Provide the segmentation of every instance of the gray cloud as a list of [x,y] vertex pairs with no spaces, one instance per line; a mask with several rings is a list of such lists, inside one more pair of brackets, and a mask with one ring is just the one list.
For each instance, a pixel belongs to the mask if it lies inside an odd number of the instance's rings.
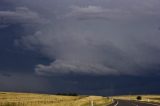
[[[71,8],[71,12],[65,16],[71,18],[72,17],[80,19],[103,19],[118,20],[135,19],[146,16],[146,17],[155,16],[159,17],[160,15],[160,13],[157,11],[160,9],[157,4],[159,4],[159,1],[153,0],[155,1],[149,1],[151,0],[145,1],[133,1],[135,2],[128,0],[129,1],[122,0],[118,1],[109,1],[105,4],[109,3],[107,4],[113,5],[113,7],[107,6],[109,7],[97,5],[79,6],[72,6]],[[119,3],[120,5],[117,4]],[[122,4],[123,3],[125,4]],[[118,7],[115,7],[116,6]]]
[[50,86],[50,85],[47,80],[43,79],[45,78],[40,78],[33,75],[25,74],[10,73],[8,74],[4,74],[6,75],[2,74],[2,76],[0,73],[0,77],[1,79],[0,83],[1,87],[0,89],[4,91],[9,91],[7,90],[14,91],[27,91],[34,92],[36,91],[43,92],[41,91],[45,92],[44,89],[48,89]]
[[[118,74],[137,75],[145,73],[159,73],[159,68],[154,68],[160,64],[159,58],[160,48],[159,43],[160,39],[158,27],[159,27],[159,6],[160,2],[156,0],[138,1],[137,0],[134,2],[130,0],[128,1],[124,0],[116,1],[108,1],[107,4],[104,0],[100,5],[90,5],[78,6],[83,4],[85,2],[80,0],[77,4],[71,0],[69,0],[70,5],[66,5],[69,7],[60,7],[57,3],[57,8],[49,6],[59,2],[52,1],[48,1],[48,4],[43,4],[48,6],[49,10],[53,10],[54,15],[50,15],[51,11],[45,11],[45,13],[42,12],[41,14],[47,14],[52,21],[47,25],[40,29],[32,35],[22,36],[20,40],[17,40],[18,44],[22,45],[30,49],[41,52],[44,55],[53,60],[53,62],[48,65],[38,64],[35,69],[36,73],[46,75],[51,74],[77,73],[106,75],[109,74]],[[78,19],[85,19],[83,20],[76,20]],[[65,1],[62,5],[65,5]]]
[[0,25],[0,29],[2,29],[8,27],[8,25]]
[[45,65],[37,65],[36,69],[35,69],[37,73],[37,74],[42,75],[58,74],[68,74],[72,73],[87,74],[93,73],[98,75],[109,74],[118,74],[118,71],[114,69],[109,68],[101,64],[94,63],[96,64],[90,63],[92,64],[88,63],[83,63],[81,62],[79,63],[75,61],[70,62],[72,61],[70,61],[68,62],[60,60],[56,60],[56,61],[47,66]]
[[32,11],[25,7],[18,7],[14,10],[16,11],[0,11],[0,21],[1,27],[5,27],[6,25],[15,24],[40,24],[47,23],[47,20],[44,19],[39,16],[38,13]]
[[126,10],[114,9],[107,8],[103,8],[99,6],[94,6],[90,5],[86,7],[82,7],[74,6],[73,5],[71,13],[67,14],[66,17],[74,17],[79,19],[83,19],[81,20],[86,19],[121,19],[129,17],[130,17],[133,15],[129,12],[131,11]]

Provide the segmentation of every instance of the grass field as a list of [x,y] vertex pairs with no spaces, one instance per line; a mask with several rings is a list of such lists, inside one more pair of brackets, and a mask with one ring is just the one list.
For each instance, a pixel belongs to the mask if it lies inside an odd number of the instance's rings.
[[0,106],[90,106],[91,102],[92,99],[93,101],[94,106],[106,106],[111,103],[111,100],[107,98],[99,96],[60,96],[54,95],[40,94],[24,93],[18,93],[4,92],[0,92]]
[[128,95],[124,96],[115,96],[112,98],[117,99],[130,100],[138,100],[136,98],[138,97],[136,96],[141,96],[142,97],[142,101],[141,99],[142,103],[144,101],[145,102],[149,102],[160,103],[160,95]]

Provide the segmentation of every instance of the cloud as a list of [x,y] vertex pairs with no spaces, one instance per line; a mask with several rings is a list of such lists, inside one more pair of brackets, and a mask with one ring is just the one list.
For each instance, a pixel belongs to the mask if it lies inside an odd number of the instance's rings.
[[0,11],[0,22],[1,26],[4,26],[12,24],[40,24],[47,23],[47,20],[44,19],[39,16],[38,13],[32,11],[25,7],[18,7],[14,10],[16,11]]
[[113,20],[117,19],[115,20],[122,20],[138,18],[144,16],[155,16],[160,15],[158,11],[153,9],[155,8],[152,6],[154,5],[149,5],[145,4],[141,5],[137,5],[139,6],[131,5],[132,6],[127,9],[128,8],[118,8],[120,7],[113,8],[105,8],[101,6],[97,6],[91,5],[85,7],[73,6],[72,5],[71,12],[66,15],[66,17],[72,18],[70,17],[72,17],[83,20],[92,19],[100,19]]
[[43,92],[41,91],[45,92],[44,88],[45,89],[47,89],[51,86],[50,85],[47,80],[46,80],[43,78],[38,77],[33,75],[31,75],[24,73],[26,74],[22,73],[24,74],[20,73],[22,74],[18,73],[20,74],[16,73],[11,73],[7,74],[2,74],[2,75],[0,74],[1,81],[0,82],[1,86],[0,89],[4,91],[20,91],[18,92],[22,91],[21,92],[27,91],[32,92]]
[[61,60],[56,60],[56,61],[47,66],[45,65],[40,64],[36,66],[36,70],[35,68],[37,74],[40,75],[60,74],[78,74],[76,73],[83,74],[88,74],[93,73],[98,75],[111,74],[118,74],[117,70],[109,68],[101,64],[84,63],[72,62],[70,61],[68,62]]
[[10,25],[0,25],[0,29],[6,28]]
[[[108,3],[112,6],[107,5],[106,8],[103,3],[97,5],[79,6],[79,5],[72,7],[76,4],[71,0],[69,7],[57,7],[45,7],[57,12],[51,16],[50,11],[41,12],[41,14],[48,14],[50,20],[52,19],[50,23],[41,27],[41,29],[39,29],[33,34],[21,37],[21,39],[15,40],[17,44],[29,49],[34,50],[39,52],[47,57],[53,61],[49,65],[40,64],[36,64],[35,69],[36,73],[41,75],[70,74],[68,73],[103,75],[113,74],[116,75],[133,75],[152,74],[159,73],[160,68],[157,66],[160,64],[159,60],[160,46],[159,47],[160,36],[156,36],[160,34],[158,29],[159,25],[159,18],[160,14],[157,12],[159,7],[156,2],[152,2],[148,0],[148,3],[140,1],[133,2],[124,0],[121,4],[119,1],[115,1]],[[86,21],[76,20],[76,19],[83,19]],[[53,1],[48,3],[54,4]],[[54,18],[59,17],[61,18]]]
[[103,8],[99,6],[94,6],[90,5],[86,7],[82,7],[74,6],[71,8],[72,10],[68,15],[67,13],[66,17],[72,17],[77,18],[82,20],[85,19],[83,20],[88,19],[117,19],[129,17],[131,16],[130,11],[125,10],[117,9]]

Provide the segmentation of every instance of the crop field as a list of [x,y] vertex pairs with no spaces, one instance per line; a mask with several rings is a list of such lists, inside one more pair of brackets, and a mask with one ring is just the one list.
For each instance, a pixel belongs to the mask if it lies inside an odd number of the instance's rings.
[[97,96],[62,96],[54,95],[40,94],[24,93],[18,93],[4,92],[0,92],[0,106],[90,106],[92,102],[94,105],[95,106],[106,106],[111,103],[111,100],[105,97]]

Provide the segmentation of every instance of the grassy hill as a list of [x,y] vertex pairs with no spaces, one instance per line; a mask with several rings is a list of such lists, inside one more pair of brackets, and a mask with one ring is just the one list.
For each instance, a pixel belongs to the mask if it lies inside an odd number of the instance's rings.
[[111,103],[111,100],[107,98],[99,96],[62,96],[54,95],[40,94],[26,93],[22,93],[6,92],[0,92],[0,106],[90,106],[91,102],[92,99],[94,106],[106,106],[106,105]]

